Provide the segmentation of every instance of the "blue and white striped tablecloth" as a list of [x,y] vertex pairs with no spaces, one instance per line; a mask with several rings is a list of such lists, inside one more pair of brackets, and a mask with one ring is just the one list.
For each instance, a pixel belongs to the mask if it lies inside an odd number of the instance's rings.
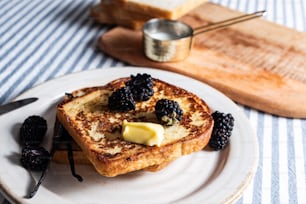
[[[0,0],[0,104],[8,102],[24,91],[36,85],[56,77],[77,71],[91,69],[107,67],[125,66],[125,64],[101,53],[95,49],[97,37],[108,29],[91,21],[88,14],[89,8],[98,2],[97,0]],[[237,203],[306,203],[306,120],[296,119],[291,119],[269,115],[240,105],[256,131],[259,142],[259,165],[254,180]],[[264,9],[268,11],[266,19],[305,32],[306,28],[306,2],[302,0],[254,0],[250,1],[234,0],[213,0],[213,2],[244,12],[251,12]],[[4,197],[0,194],[0,203],[6,203]]]

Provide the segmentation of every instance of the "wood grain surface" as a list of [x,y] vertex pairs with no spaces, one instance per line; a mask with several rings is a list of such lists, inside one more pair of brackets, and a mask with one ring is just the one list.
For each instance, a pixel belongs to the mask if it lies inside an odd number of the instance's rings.
[[[204,82],[214,87],[222,92],[233,100],[241,104],[266,112],[280,116],[300,118],[306,118],[306,34],[269,22],[264,19],[257,19],[242,23],[219,30],[206,33],[195,36],[193,40],[193,47],[189,56],[184,61],[167,63],[162,63],[154,62],[146,58],[143,52],[142,35],[141,31],[135,31],[120,27],[115,28],[102,35],[99,39],[98,44],[102,51],[116,58],[133,65],[162,69],[180,73],[194,78]],[[211,3],[205,3],[180,19],[190,25],[194,28],[211,22],[215,22],[240,15],[242,13]]]

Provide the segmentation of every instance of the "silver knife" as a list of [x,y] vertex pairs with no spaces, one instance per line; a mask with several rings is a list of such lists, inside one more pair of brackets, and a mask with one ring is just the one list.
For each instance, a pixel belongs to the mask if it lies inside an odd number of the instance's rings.
[[0,115],[4,114],[11,111],[19,108],[26,105],[36,101],[37,100],[39,99],[35,97],[31,97],[33,98],[28,98],[15,101],[2,105],[0,105]]

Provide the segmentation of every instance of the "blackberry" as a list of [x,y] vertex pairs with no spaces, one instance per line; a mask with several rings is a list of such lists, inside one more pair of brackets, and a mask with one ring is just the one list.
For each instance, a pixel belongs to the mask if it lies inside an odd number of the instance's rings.
[[123,87],[117,90],[112,93],[108,100],[108,106],[111,110],[122,111],[122,112],[127,111],[134,110],[135,108],[135,102],[133,98],[132,94],[129,88],[130,87]]
[[42,141],[46,133],[47,129],[47,123],[45,119],[40,116],[34,115],[32,115],[25,119],[25,120],[21,126],[20,131],[20,141],[23,145],[27,146],[28,145],[34,146],[38,146]]
[[165,99],[161,99],[156,103],[155,108],[155,113],[157,118],[162,125],[166,125],[169,126],[174,124],[178,122],[182,119],[183,112],[176,101]]
[[229,143],[232,132],[234,125],[234,120],[233,116],[229,113],[227,114],[217,111],[215,111],[212,115],[212,116],[214,120],[214,125],[210,141],[209,142],[209,146],[215,150],[219,150],[224,149],[227,145]]
[[48,165],[49,161],[51,157],[49,152],[44,148],[39,146],[27,146],[22,149],[22,153],[20,161],[21,161],[22,166],[28,169],[35,171],[41,171],[46,169]]
[[132,75],[130,80],[126,82],[126,87],[127,85],[130,89],[132,93],[133,97],[135,101],[144,101],[149,100],[152,95],[154,94],[153,86],[153,84],[154,86],[152,77],[148,74],[137,74],[136,76]]

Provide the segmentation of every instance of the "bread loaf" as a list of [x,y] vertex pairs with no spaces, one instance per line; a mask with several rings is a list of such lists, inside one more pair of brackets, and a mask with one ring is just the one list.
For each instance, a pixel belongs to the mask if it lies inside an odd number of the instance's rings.
[[184,15],[193,9],[197,7],[207,1],[207,0],[147,0],[101,0],[99,4],[95,5],[91,10],[91,17],[95,20],[100,23],[107,24],[114,24],[130,28],[137,30],[140,30],[145,22],[152,18],[158,18],[177,19]]
[[135,14],[132,15],[131,12],[125,10],[120,7],[118,8],[108,4],[98,4],[91,8],[90,13],[91,17],[97,22],[103,24],[118,25],[136,30],[140,30],[147,19],[147,17],[142,17],[142,19],[138,18],[137,20],[137,15]]
[[[107,2],[113,2],[113,3],[123,7],[127,10],[137,12],[145,15],[149,15],[158,18],[177,19],[190,11],[195,8],[207,1],[208,0],[111,0],[113,1],[107,0]],[[106,0],[101,0],[102,4]]]

